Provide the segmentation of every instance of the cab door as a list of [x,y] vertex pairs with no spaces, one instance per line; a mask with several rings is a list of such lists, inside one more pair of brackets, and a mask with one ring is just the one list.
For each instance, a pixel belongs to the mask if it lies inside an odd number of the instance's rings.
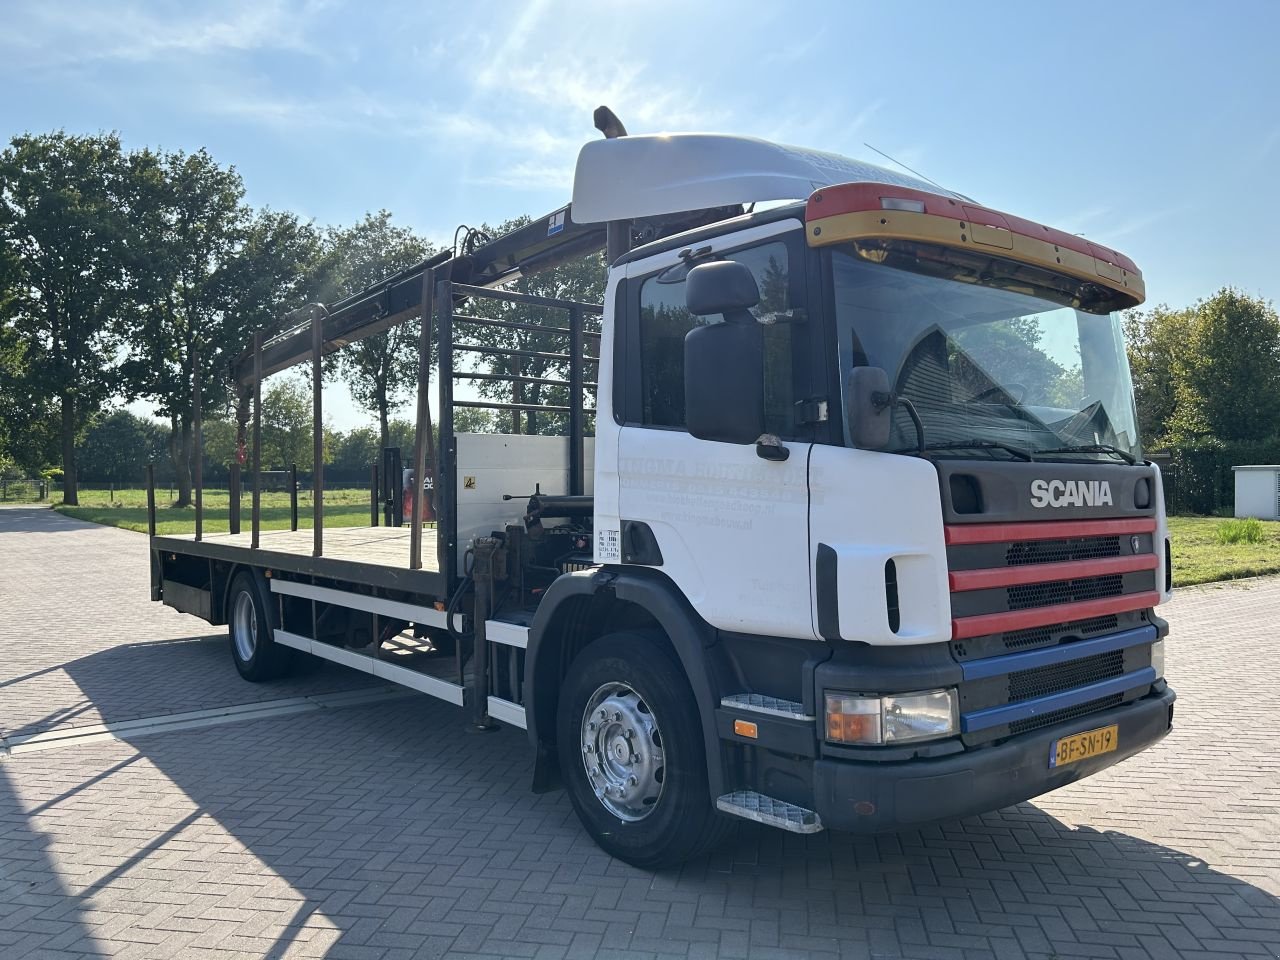
[[[628,265],[626,303],[615,312],[621,320],[615,357],[613,409],[618,422],[617,529],[597,538],[597,561],[647,564],[671,579],[705,619],[720,629],[753,634],[812,639],[807,474],[812,428],[806,421],[808,330],[803,320],[807,284],[802,224],[790,219],[695,243],[695,255],[674,250]],[[755,446],[694,439],[685,428],[683,347],[685,334],[698,322],[684,307],[685,278],[691,263],[730,258],[750,266],[762,296],[753,314],[764,323],[766,431],[777,435],[789,452],[784,461],[762,459]]]

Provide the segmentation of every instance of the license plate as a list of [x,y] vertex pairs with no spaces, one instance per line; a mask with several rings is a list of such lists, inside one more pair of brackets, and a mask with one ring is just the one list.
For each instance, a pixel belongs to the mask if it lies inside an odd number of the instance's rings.
[[1118,725],[1110,725],[1061,738],[1052,744],[1049,755],[1049,768],[1056,768],[1114,751],[1118,745]]

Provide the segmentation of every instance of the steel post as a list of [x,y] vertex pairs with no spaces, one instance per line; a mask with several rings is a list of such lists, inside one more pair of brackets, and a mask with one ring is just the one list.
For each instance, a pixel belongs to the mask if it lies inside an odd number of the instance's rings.
[[489,647],[486,624],[492,615],[495,592],[495,583],[500,573],[500,556],[501,542],[495,537],[476,537],[473,543],[474,561],[472,570],[475,598],[473,621],[474,636],[473,671],[470,694],[471,728],[478,731],[487,731],[497,728],[487,713],[487,702],[490,688]]
[[371,527],[377,527],[379,524],[379,477],[377,464],[373,463],[371,470],[371,482],[370,495],[371,517]]
[[156,515],[155,492],[154,464],[148,462],[146,471],[147,479],[147,500],[148,522],[148,532],[150,537],[156,536]]
[[290,495],[290,515],[291,531],[296,532],[298,528],[298,499],[297,468],[296,463],[291,463],[289,473]]
[[194,435],[193,439],[194,453],[195,541],[201,541],[203,536],[202,523],[203,518],[202,487],[202,465],[203,461],[202,444],[201,381],[198,356],[193,345],[191,352],[193,372],[193,403]]
[[229,470],[228,494],[229,498],[229,533],[233,535],[239,535],[241,526],[241,468],[239,462],[231,463]]
[[[438,467],[435,483],[437,493],[437,551],[440,571],[448,588],[452,591],[456,577],[457,524],[456,519],[456,447],[454,433],[453,285],[447,276],[438,283],[433,299],[438,302],[437,321],[438,380],[440,393],[440,420],[438,442]],[[446,263],[444,270],[450,269]]]
[[253,447],[252,458],[253,480],[251,519],[251,548],[259,548],[260,538],[261,508],[261,448],[262,444],[261,427],[262,334],[259,330],[254,333],[253,343],[254,357],[254,367],[252,421],[252,439]]
[[585,482],[584,467],[584,344],[582,311],[576,305],[569,310],[570,341],[569,352],[571,357],[569,372],[570,383],[569,412],[569,495],[583,495]]
[[314,304],[311,310],[313,401],[313,557],[323,556],[323,421],[322,390],[323,324],[326,311],[322,304]]
[[430,369],[430,343],[431,325],[430,320],[433,310],[435,268],[430,268],[423,274],[422,309],[419,343],[417,408],[416,413],[414,454],[413,489],[411,495],[410,569],[422,569],[422,492],[425,480],[426,460],[426,440]]

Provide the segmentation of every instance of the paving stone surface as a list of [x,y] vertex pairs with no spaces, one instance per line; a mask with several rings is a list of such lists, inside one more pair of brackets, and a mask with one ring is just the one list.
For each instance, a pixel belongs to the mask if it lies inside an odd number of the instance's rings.
[[116,721],[380,685],[372,677],[311,658],[298,676],[267,686],[246,683],[230,668],[226,630],[149,601],[149,571],[145,535],[75,520],[51,510],[8,506],[0,511],[0,737],[20,736],[61,727]]
[[[584,837],[563,794],[529,794],[530,757],[521,731],[464,736],[456,709],[422,697],[18,755],[0,763],[0,957],[245,958],[573,957],[1072,958],[1280,958],[1280,668],[1273,650],[1280,617],[1280,579],[1184,591],[1163,611],[1172,622],[1168,674],[1180,693],[1175,733],[1155,748],[1098,776],[1013,809],[898,835],[864,838],[829,833],[799,837],[744,823],[724,848],[681,869],[652,875],[611,860]],[[281,684],[254,687],[238,680],[219,631],[147,601],[145,541],[137,535],[76,523],[46,511],[0,511],[0,719],[7,733],[353,688],[366,680],[328,666]]]

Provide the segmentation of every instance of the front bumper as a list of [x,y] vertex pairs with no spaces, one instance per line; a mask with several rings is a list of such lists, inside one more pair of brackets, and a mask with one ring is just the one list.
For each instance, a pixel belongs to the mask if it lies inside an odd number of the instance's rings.
[[[1174,691],[1166,689],[1127,704],[1010,739],[997,745],[972,749],[946,757],[890,763],[819,759],[814,762],[813,784],[815,808],[826,828],[864,833],[900,830],[933,821],[963,817],[1013,805],[1089,776],[1138,753],[1162,739],[1171,730]],[[1109,753],[1052,770],[1048,764],[1050,745],[1060,737],[1117,723],[1119,749]]]

